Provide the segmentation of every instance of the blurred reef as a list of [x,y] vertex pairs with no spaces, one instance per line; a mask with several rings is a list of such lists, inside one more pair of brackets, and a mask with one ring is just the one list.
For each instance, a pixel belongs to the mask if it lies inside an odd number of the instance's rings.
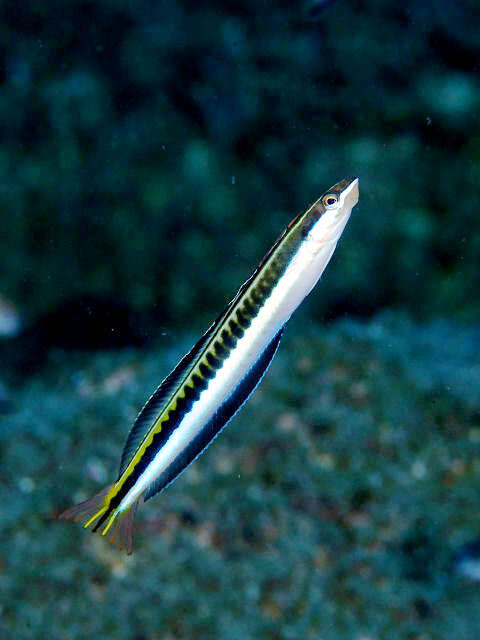
[[69,1],[63,2],[5,1],[0,8],[0,132],[0,209],[3,223],[0,235],[0,293],[20,308],[29,322],[69,299],[85,295],[119,296],[135,310],[168,309],[178,328],[190,323],[193,312],[206,323],[248,274],[289,220],[333,183],[351,173],[361,177],[361,200],[342,242],[342,253],[310,310],[318,319],[348,314],[369,316],[381,307],[405,307],[421,319],[440,313],[471,319],[479,312],[480,269],[480,218],[477,213],[480,176],[479,6],[475,0],[448,3],[437,0],[302,2],[112,2]]
[[51,638],[79,640],[91,635],[121,639],[212,638],[238,640],[249,638],[347,640],[363,638],[468,640],[480,634],[477,585],[460,576],[452,562],[453,553],[480,532],[479,498],[480,410],[479,331],[439,321],[422,328],[401,315],[386,314],[363,324],[347,320],[325,329],[310,323],[288,329],[274,364],[255,395],[213,446],[166,491],[140,509],[134,553],[130,558],[78,525],[52,520],[65,507],[94,493],[115,475],[122,444],[135,413],[160,378],[190,344],[188,338],[175,348],[69,355],[53,351],[43,377],[33,379],[10,397],[11,408],[1,421],[0,520],[0,584],[4,638]]

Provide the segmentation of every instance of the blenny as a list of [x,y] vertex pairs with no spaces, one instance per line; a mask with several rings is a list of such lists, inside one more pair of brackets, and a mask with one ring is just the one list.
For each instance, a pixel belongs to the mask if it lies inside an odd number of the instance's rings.
[[190,351],[163,381],[147,402],[134,422],[123,451],[117,480],[94,497],[63,512],[59,517],[65,519],[86,520],[83,526],[108,536],[129,554],[132,550],[134,517],[140,498],[146,501],[169,485],[201,454],[241,407],[258,385],[276,352],[286,322],[317,282],[329,261],[354,207],[358,201],[358,178],[350,178],[339,182],[318,199],[308,210],[291,221],[289,225],[222,313]]

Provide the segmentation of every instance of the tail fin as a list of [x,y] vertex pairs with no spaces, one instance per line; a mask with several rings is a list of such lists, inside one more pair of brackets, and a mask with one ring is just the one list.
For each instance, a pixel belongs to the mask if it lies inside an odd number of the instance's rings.
[[125,549],[128,555],[132,554],[133,542],[133,528],[134,520],[139,498],[127,509],[121,512],[115,509],[109,514],[109,503],[105,498],[113,485],[109,485],[90,499],[73,506],[61,513],[58,517],[60,519],[71,519],[76,522],[86,520],[83,526],[87,528],[93,525],[92,531],[100,530],[104,520],[108,519],[106,524],[101,531],[102,536],[109,535],[110,543],[117,544],[120,549]]
[[108,507],[105,504],[105,498],[109,491],[113,485],[109,485],[90,499],[73,506],[61,513],[58,517],[60,519],[71,519],[76,522],[78,522],[89,518],[88,522],[83,526],[87,527],[105,513]]

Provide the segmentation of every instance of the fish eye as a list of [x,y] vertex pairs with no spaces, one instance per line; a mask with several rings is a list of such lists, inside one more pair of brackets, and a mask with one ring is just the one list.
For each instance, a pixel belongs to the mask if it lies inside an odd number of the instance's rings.
[[338,197],[334,194],[327,194],[323,199],[323,203],[325,207],[329,208],[335,205],[338,201]]

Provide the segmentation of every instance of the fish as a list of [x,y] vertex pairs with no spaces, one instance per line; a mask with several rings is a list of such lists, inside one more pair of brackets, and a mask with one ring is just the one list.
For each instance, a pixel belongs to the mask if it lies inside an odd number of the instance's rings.
[[83,522],[84,527],[100,533],[128,554],[132,554],[134,518],[140,500],[147,501],[171,484],[210,444],[239,410],[260,383],[276,352],[287,321],[316,284],[331,258],[359,196],[359,179],[353,176],[334,185],[303,213],[293,219],[228,305],[193,347],[162,382],[140,411],[127,438],[121,458],[117,480],[91,498],[64,511],[58,517]]

